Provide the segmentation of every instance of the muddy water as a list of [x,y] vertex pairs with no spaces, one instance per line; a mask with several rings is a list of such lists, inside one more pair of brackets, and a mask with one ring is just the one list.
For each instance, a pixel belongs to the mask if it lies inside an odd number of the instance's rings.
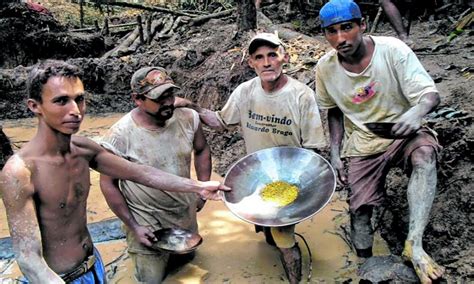
[[[255,234],[253,225],[244,222],[232,215],[222,202],[209,202],[199,214],[199,228],[204,241],[199,248],[195,259],[180,270],[171,274],[164,282],[172,283],[285,283],[285,277],[279,259],[277,250],[267,245],[262,234]],[[341,282],[350,278],[355,279],[356,260],[349,247],[338,234],[341,233],[340,226],[347,223],[346,204],[335,196],[331,202],[316,216],[297,225],[296,232],[302,235],[307,241],[312,254],[312,283],[325,283]],[[126,252],[126,246],[123,240],[97,244],[109,272],[111,283],[134,283],[132,264]],[[35,135],[36,119],[1,120],[5,134],[11,139],[15,151]],[[92,170],[91,188],[88,205],[88,222],[95,222],[115,217],[107,205],[98,186],[98,174]],[[90,116],[84,121],[79,134],[96,140],[116,121],[124,114],[108,114],[103,116]],[[20,273],[16,265],[0,261],[0,271],[4,271],[0,277],[0,284],[3,280],[16,278]],[[3,203],[0,203],[0,238],[9,236]],[[309,254],[302,239],[297,238],[303,253],[305,280],[309,273]],[[380,252],[384,253],[387,249],[382,245],[378,245]],[[222,180],[217,174],[213,174],[213,179]]]

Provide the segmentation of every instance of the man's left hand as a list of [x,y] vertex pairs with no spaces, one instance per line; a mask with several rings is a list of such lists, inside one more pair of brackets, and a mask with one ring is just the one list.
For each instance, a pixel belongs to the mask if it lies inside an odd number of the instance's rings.
[[392,128],[392,132],[394,136],[401,137],[407,136],[414,133],[421,128],[423,114],[420,109],[421,108],[417,105],[410,109],[401,116],[399,120]]
[[133,233],[135,234],[135,238],[142,244],[148,247],[152,247],[153,243],[157,241],[159,241],[158,240],[150,229],[144,226],[136,226],[138,227],[132,229]]

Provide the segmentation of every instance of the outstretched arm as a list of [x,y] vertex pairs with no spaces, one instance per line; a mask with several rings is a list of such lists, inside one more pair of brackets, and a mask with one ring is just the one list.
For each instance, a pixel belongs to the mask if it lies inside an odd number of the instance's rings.
[[30,282],[35,283],[65,283],[48,265],[43,257],[42,246],[42,241],[33,196],[35,191],[31,178],[32,173],[22,159],[15,154],[7,163],[0,175],[0,190],[3,196],[3,200],[5,207],[11,236],[13,244],[13,249],[17,258],[17,262],[21,270]]
[[225,127],[218,118],[216,113],[215,112],[205,108],[200,107],[198,104],[194,103],[187,99],[176,97],[175,100],[174,106],[178,108],[179,107],[187,107],[193,109],[198,112],[198,113],[200,117],[201,121],[209,127],[215,130],[221,131],[225,129]]
[[434,92],[430,92],[422,96],[418,103],[412,107],[402,115],[397,123],[393,126],[392,131],[396,136],[405,136],[413,133],[420,129],[422,122],[423,117],[427,114],[434,110],[440,103],[440,98],[439,94]]
[[133,163],[126,160],[109,152],[96,143],[89,139],[83,139],[81,143],[88,144],[81,146],[90,150],[93,157],[90,163],[91,167],[95,169],[101,173],[117,179],[128,180],[150,187],[168,191],[183,192],[192,192],[200,194],[201,197],[205,199],[220,200],[219,190],[230,190],[230,188],[217,181],[211,181],[203,182],[177,176],[163,171],[150,166]]
[[343,118],[343,113],[339,108],[335,107],[328,110],[328,121],[330,137],[331,146],[330,153],[331,159],[331,163],[335,170],[338,178],[338,184],[343,185],[347,184],[347,178],[346,174],[344,170],[344,166],[340,157],[340,153],[344,131]]
[[139,225],[131,213],[127,205],[126,201],[119,188],[118,179],[114,179],[106,175],[100,174],[100,186],[102,193],[103,193],[107,203],[111,209],[134,234],[137,239],[141,243],[146,246],[152,246],[152,242],[157,241],[157,240],[152,231],[148,228],[144,226]]

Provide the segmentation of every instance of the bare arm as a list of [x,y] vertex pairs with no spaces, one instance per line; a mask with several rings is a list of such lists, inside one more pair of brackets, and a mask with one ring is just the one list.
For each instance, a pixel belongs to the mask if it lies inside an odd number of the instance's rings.
[[200,194],[201,197],[205,199],[220,200],[218,190],[229,190],[231,189],[217,181],[202,182],[180,177],[163,171],[150,166],[142,165],[130,162],[109,152],[94,142],[88,139],[87,146],[94,154],[94,158],[91,162],[91,166],[101,173],[117,179],[129,180],[153,188],[170,191],[181,192],[192,192]]
[[203,132],[201,125],[199,125],[194,137],[193,145],[194,149],[194,164],[196,171],[198,181],[206,181],[210,180],[211,173],[212,169],[212,165],[210,149]]
[[42,248],[42,240],[34,203],[33,196],[35,190],[31,180],[31,172],[19,156],[15,155],[6,164],[0,176],[0,190],[3,195],[3,200],[6,210],[8,223],[13,244],[13,249],[17,258],[17,262],[21,270],[31,283],[65,283],[48,265],[43,257]]
[[177,107],[187,107],[193,109],[198,112],[199,115],[202,122],[209,127],[215,130],[220,131],[224,130],[226,128],[225,127],[218,118],[216,113],[213,111],[201,107],[197,104],[192,102],[189,100],[183,98],[177,97],[176,96],[174,106]]
[[338,178],[338,184],[342,185],[346,184],[347,178],[342,161],[340,157],[340,154],[343,137],[344,131],[343,118],[343,114],[341,110],[336,107],[328,110],[328,121],[330,136],[331,150],[330,148],[331,163],[335,170],[337,174]]
[[[212,163],[210,149],[209,145],[208,145],[201,126],[200,123],[194,137],[193,145],[194,149],[194,166],[196,171],[197,179],[201,181],[206,181],[210,180],[211,173],[212,169]],[[201,198],[198,203],[197,207],[197,211],[200,211],[204,207],[205,203],[205,199]]]
[[152,246],[152,242],[157,241],[152,231],[148,228],[144,226],[139,225],[131,213],[127,205],[126,201],[119,188],[118,179],[114,179],[106,175],[100,174],[100,187],[103,194],[109,206],[115,214],[117,216],[121,219],[128,228],[132,231],[139,242],[146,246]]
[[418,104],[412,107],[401,116],[397,124],[393,125],[392,132],[397,136],[405,136],[415,132],[421,127],[422,122],[422,118],[427,114],[434,110],[440,103],[440,97],[438,93],[433,92],[423,95]]

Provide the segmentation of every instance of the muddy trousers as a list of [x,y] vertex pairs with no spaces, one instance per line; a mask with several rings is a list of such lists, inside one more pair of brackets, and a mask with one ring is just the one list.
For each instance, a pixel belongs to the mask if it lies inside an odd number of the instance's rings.
[[285,272],[290,284],[295,284],[300,282],[302,277],[302,258],[300,249],[297,242],[293,247],[289,248],[279,248],[280,254],[280,258],[282,262]]
[[355,248],[358,257],[362,257],[367,258],[372,256],[372,251],[374,231],[372,227],[371,219],[373,212],[373,206],[365,205],[360,207],[355,211],[350,213],[351,229],[351,240]]
[[295,240],[295,225],[289,225],[291,226],[275,227],[256,227],[256,232],[263,231],[265,235],[267,243],[271,245],[275,246],[279,249],[280,257],[281,261],[287,277],[290,283],[300,283],[302,276],[302,261],[301,252],[299,247]]
[[149,254],[142,254],[129,252],[135,269],[135,279],[137,283],[149,284],[162,283],[168,273],[177,269],[189,262],[194,258],[195,254],[194,252],[182,255],[175,255],[167,253]]
[[271,227],[271,234],[280,252],[280,258],[285,271],[287,277],[290,283],[298,283],[301,281],[302,271],[302,261],[301,252],[299,247],[295,240],[295,233],[294,235],[295,224],[290,226],[280,227]]

